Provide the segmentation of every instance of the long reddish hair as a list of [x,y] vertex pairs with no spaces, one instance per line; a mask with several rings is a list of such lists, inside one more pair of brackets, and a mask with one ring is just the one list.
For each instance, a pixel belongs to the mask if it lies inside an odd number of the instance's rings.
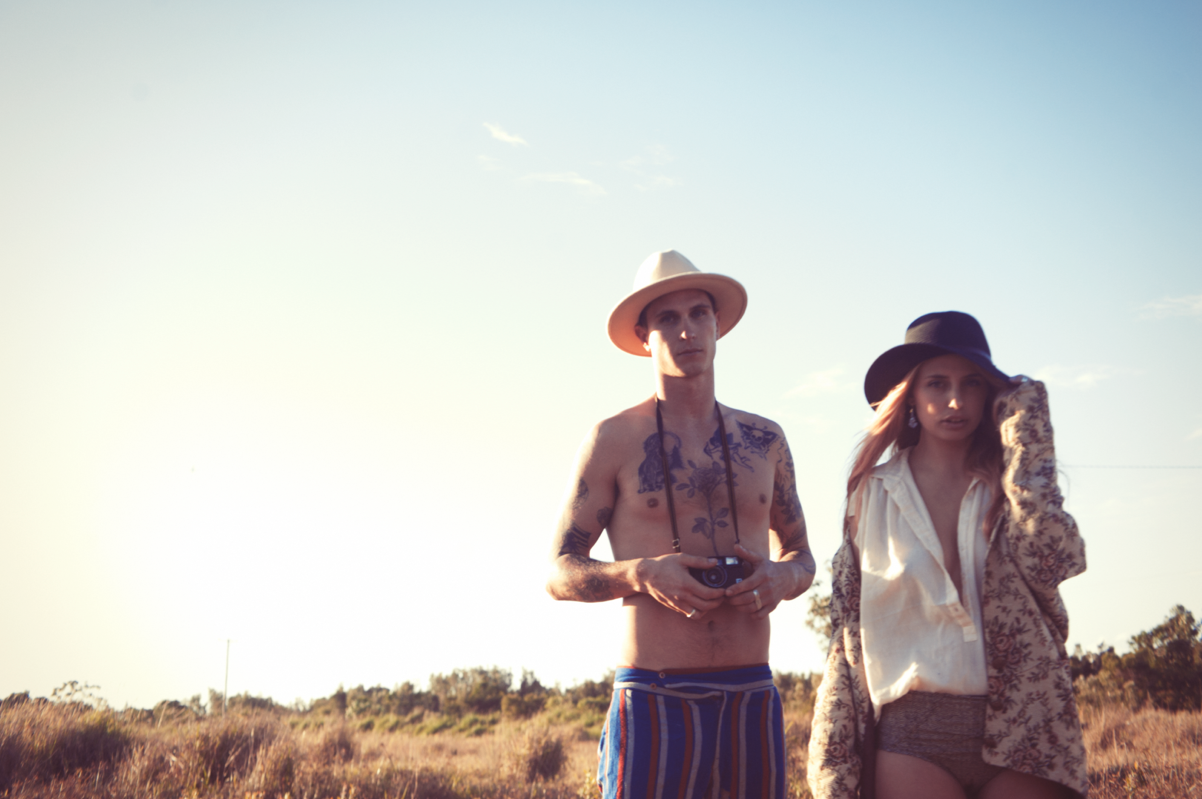
[[[876,405],[876,414],[857,447],[848,479],[846,503],[850,506],[866,478],[888,449],[890,457],[918,443],[921,428],[910,428],[907,423],[907,413],[912,386],[922,365],[921,362],[908,372],[904,378]],[[966,471],[978,477],[990,488],[992,499],[985,518],[984,531],[987,537],[999,516],[1005,499],[1001,484],[1003,451],[996,417],[995,400],[999,390],[991,381],[987,381],[989,389],[982,419],[975,432],[966,461]]]

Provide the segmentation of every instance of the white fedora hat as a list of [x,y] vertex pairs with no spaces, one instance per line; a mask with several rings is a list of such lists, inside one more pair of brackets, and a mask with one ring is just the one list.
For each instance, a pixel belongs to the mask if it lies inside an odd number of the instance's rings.
[[692,289],[704,290],[713,297],[719,312],[719,338],[731,330],[741,318],[747,306],[747,292],[739,282],[724,275],[702,272],[675,249],[652,254],[640,266],[635,277],[633,289],[611,312],[608,322],[608,334],[612,342],[623,351],[640,356],[650,357],[634,330],[642,312],[652,301],[671,292]]

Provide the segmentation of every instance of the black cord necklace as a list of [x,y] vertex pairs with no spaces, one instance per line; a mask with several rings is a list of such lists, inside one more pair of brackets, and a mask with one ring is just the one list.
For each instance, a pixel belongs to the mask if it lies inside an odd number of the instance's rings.
[[[656,399],[656,414],[660,453],[673,536],[673,549],[677,554],[681,552],[680,542],[673,495],[669,463],[664,442],[664,433],[660,401],[657,394]],[[740,543],[739,528],[731,458],[723,416],[716,400],[714,408],[718,419],[719,434],[724,458],[726,477],[736,544]]]

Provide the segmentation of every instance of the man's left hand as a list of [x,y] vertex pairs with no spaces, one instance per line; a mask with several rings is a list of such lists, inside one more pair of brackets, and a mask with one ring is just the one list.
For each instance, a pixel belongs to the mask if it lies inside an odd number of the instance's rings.
[[726,589],[727,602],[741,612],[748,613],[755,619],[766,619],[781,601],[790,594],[795,587],[796,577],[791,567],[772,561],[767,556],[748,549],[740,544],[736,544],[735,548],[738,555],[753,566],[753,574],[739,583]]

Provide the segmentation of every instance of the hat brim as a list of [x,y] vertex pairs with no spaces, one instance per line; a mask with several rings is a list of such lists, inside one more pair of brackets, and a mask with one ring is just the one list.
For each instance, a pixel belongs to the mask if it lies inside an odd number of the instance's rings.
[[948,354],[958,355],[967,359],[981,368],[987,376],[1002,382],[1008,382],[1010,377],[996,367],[984,353],[976,350],[921,343],[911,343],[894,347],[879,356],[870,367],[866,375],[864,385],[865,395],[870,405],[875,406],[885,398],[894,387],[898,385],[913,368],[926,360]]
[[666,278],[634,291],[617,304],[610,314],[607,327],[609,338],[620,349],[631,354],[646,357],[651,356],[635,332],[635,327],[642,312],[652,301],[672,292],[694,289],[706,291],[712,295],[717,306],[719,325],[718,338],[722,337],[736,325],[746,311],[747,293],[743,286],[733,278],[713,273],[690,272]]

